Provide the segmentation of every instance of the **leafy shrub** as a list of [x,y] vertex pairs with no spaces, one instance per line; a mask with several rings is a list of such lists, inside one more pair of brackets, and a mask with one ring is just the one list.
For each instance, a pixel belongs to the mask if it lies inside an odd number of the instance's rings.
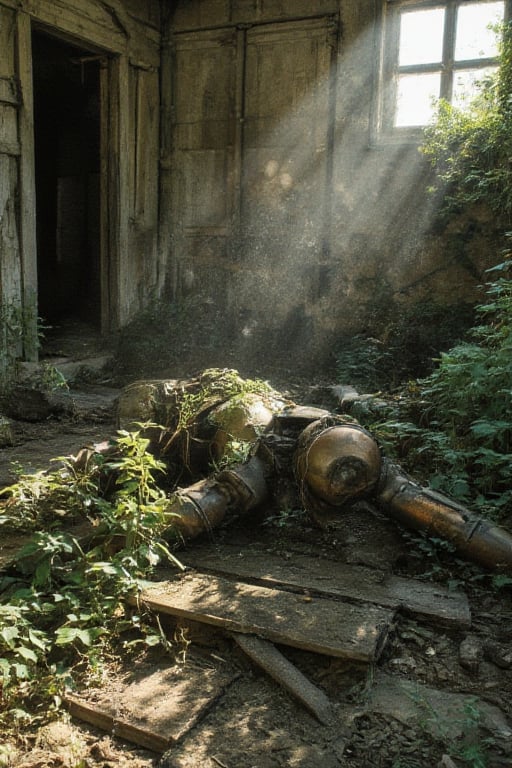
[[444,214],[448,216],[465,209],[469,205],[481,203],[490,208],[501,222],[510,222],[512,214],[512,167],[510,161],[512,154],[512,24],[508,23],[499,28],[499,42],[500,46],[499,67],[495,76],[486,79],[478,96],[469,104],[467,109],[462,110],[441,99],[438,104],[437,120],[426,129],[422,151],[429,159],[435,172],[435,182],[432,188],[442,193]]
[[392,419],[371,425],[389,452],[394,452],[410,471],[428,481],[432,487],[496,517],[512,513],[512,466],[509,458],[512,448],[512,259],[509,254],[506,259],[489,272],[497,278],[488,285],[488,301],[477,308],[477,316],[481,322],[472,329],[466,340],[441,355],[436,370],[426,378],[404,391],[400,415],[394,402]]

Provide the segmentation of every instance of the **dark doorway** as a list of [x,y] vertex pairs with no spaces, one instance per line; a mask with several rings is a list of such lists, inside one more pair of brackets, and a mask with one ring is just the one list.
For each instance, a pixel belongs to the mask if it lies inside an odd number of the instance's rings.
[[44,323],[59,325],[79,321],[99,329],[101,325],[100,190],[100,58],[87,51],[38,31],[33,33],[32,45],[33,67],[38,291],[38,312]]

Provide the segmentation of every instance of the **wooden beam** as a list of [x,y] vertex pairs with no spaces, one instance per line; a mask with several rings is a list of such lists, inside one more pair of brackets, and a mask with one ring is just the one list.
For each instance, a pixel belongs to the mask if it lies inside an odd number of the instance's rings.
[[232,634],[233,639],[240,648],[257,664],[289,692],[324,725],[333,724],[334,714],[332,706],[324,692],[311,683],[272,643],[254,636],[239,634]]
[[295,554],[287,560],[273,553],[256,551],[250,548],[242,553],[239,548],[226,546],[214,550],[210,547],[186,550],[179,555],[182,564],[219,575],[235,577],[265,586],[286,588],[302,591],[306,589],[320,595],[353,600],[387,607],[394,610],[400,610],[435,622],[441,625],[469,628],[471,624],[471,614],[467,597],[463,592],[451,591],[440,585],[392,575],[361,566],[355,566],[322,558],[315,558],[300,554]]
[[17,50],[18,72],[21,94],[21,103],[19,113],[19,139],[21,148],[20,163],[20,237],[22,272],[23,307],[25,319],[24,328],[24,359],[28,361],[37,361],[38,357],[37,299],[38,295],[36,226],[36,207],[34,129],[32,70],[31,23],[28,13],[18,13],[17,18]]
[[144,582],[140,595],[129,599],[134,606],[140,601],[155,611],[224,628],[230,632],[254,634],[277,643],[331,656],[367,663],[375,661],[383,650],[394,615],[394,611],[372,605],[356,605],[350,602],[303,595],[243,583],[197,573],[187,573],[168,581],[156,583]]

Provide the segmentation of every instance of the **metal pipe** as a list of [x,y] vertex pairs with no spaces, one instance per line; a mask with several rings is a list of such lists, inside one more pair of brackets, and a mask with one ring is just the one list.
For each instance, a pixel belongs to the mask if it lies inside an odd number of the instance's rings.
[[407,477],[398,465],[384,461],[383,470],[375,498],[389,515],[407,527],[424,532],[429,536],[442,538],[450,541],[461,555],[492,570],[512,571],[512,535],[498,526],[482,518],[456,502],[443,495],[420,486]]
[[207,478],[177,492],[167,508],[167,513],[174,516],[170,527],[173,534],[183,539],[189,539],[211,530],[221,524],[229,512],[235,510],[242,513],[249,511],[264,501],[268,493],[263,462],[254,455],[248,462],[220,472],[215,478]]

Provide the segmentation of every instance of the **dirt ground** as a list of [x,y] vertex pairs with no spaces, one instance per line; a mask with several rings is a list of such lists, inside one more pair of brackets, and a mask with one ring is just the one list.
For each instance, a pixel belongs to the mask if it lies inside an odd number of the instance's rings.
[[[64,714],[58,721],[22,735],[19,742],[0,745],[0,764],[19,768],[119,766],[123,768],[300,768],[419,768],[465,766],[475,768],[512,766],[512,608],[509,586],[499,588],[489,573],[432,547],[372,510],[351,514],[323,532],[315,528],[304,515],[269,519],[264,510],[248,519],[240,519],[185,548],[190,554],[196,546],[214,550],[222,546],[279,556],[288,563],[305,553],[322,561],[340,561],[423,580],[464,591],[469,599],[472,620],[470,628],[446,627],[398,611],[385,648],[377,663],[366,665],[281,646],[281,652],[329,698],[335,715],[332,724],[321,724],[300,703],[245,656],[228,635],[219,630],[200,632],[195,626],[180,626],[182,641],[174,643],[176,654],[165,658],[177,679],[193,681],[180,705],[182,711],[193,710],[196,700],[205,694],[204,676],[219,675],[223,681],[182,731],[176,743],[162,754],[146,750]],[[109,384],[84,385],[74,394],[77,405],[73,414],[36,423],[15,422],[14,445],[0,449],[0,484],[10,481],[13,462],[28,468],[45,468],[52,457],[74,452],[81,446],[113,434],[112,403],[117,391]],[[107,693],[134,670],[116,666],[106,672],[105,689]],[[178,684],[168,691],[170,705]],[[140,665],[153,663],[151,658],[140,658]],[[157,696],[147,693],[148,705]]]

